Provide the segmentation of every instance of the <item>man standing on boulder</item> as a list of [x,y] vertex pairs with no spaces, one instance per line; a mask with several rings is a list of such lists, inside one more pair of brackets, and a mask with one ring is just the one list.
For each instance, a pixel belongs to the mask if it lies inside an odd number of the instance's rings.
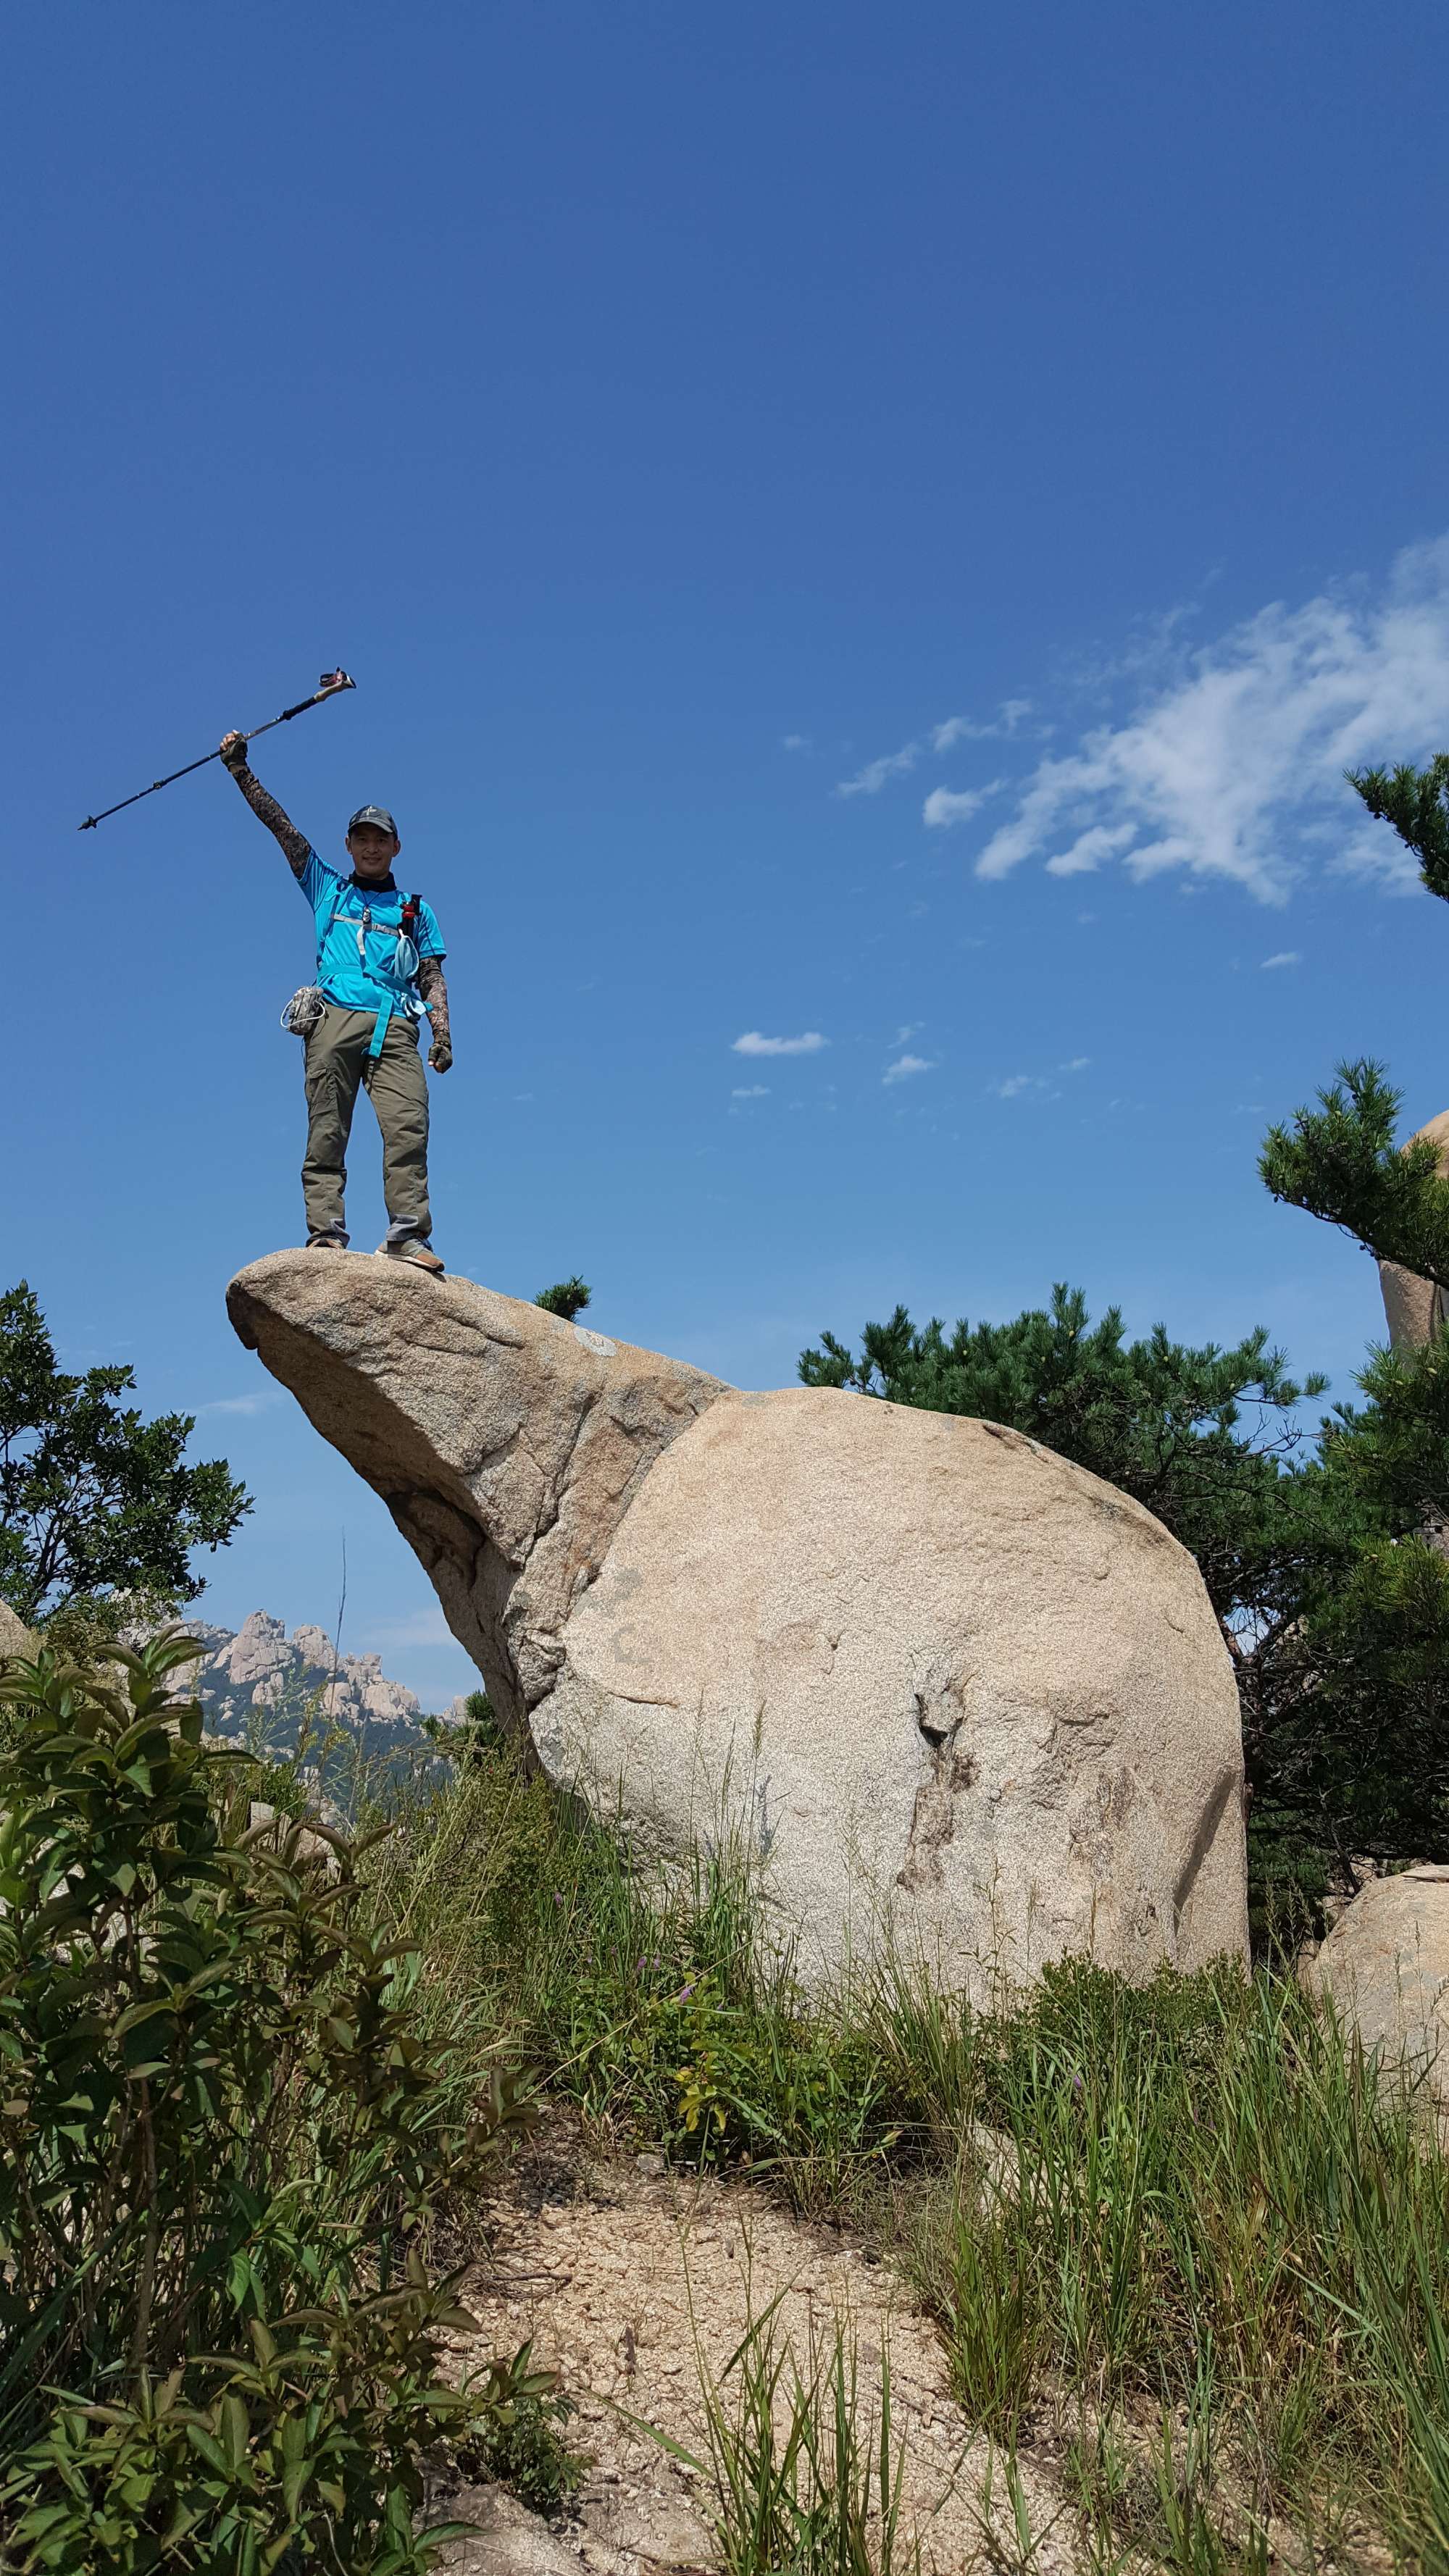
[[431,1023],[430,1066],[441,1075],[452,1063],[443,942],[431,907],[397,887],[392,871],[401,846],[392,814],[367,804],[352,816],[345,841],[352,873],[345,877],[322,861],[248,767],[244,735],[227,733],[219,752],[250,806],[277,839],[316,919],[317,990],[301,997],[309,1139],[302,1173],[309,1247],[345,1249],[349,1240],[344,1220],[345,1156],[360,1081],[371,1099],[383,1138],[383,1180],[389,1227],[379,1251],[439,1275],[445,1266],[431,1247],[427,1170],[428,1100],[417,1031],[425,1016]]

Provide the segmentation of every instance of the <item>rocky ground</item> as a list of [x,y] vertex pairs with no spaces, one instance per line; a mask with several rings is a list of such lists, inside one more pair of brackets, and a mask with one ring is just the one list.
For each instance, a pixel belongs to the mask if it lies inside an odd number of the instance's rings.
[[[728,2366],[751,2326],[770,2311],[777,2348],[788,2344],[805,2376],[832,2352],[837,2326],[856,2357],[857,2419],[864,2431],[876,2417],[883,2364],[889,2367],[894,2441],[901,2454],[903,2497],[895,2566],[910,2568],[918,2541],[923,2576],[956,2576],[974,2564],[1020,2563],[1021,2549],[1001,2459],[955,2404],[939,2336],[899,2277],[864,2244],[799,2222],[757,2186],[661,2172],[658,2158],[599,2159],[563,2130],[529,2153],[494,2213],[489,2256],[470,2275],[462,2296],[481,2327],[474,2345],[459,2344],[460,2366],[534,2338],[536,2359],[557,2369],[576,2409],[567,2438],[590,2461],[572,2508],[549,2524],[490,2487],[438,2493],[433,2507],[479,2523],[478,2536],[453,2544],[442,2564],[460,2576],[681,2576],[719,2565],[711,2479],[678,2458],[680,2450],[706,2465],[710,2455],[702,2381],[713,2380],[728,2412],[736,2385]],[[1033,2571],[1060,2576],[1078,2564],[1074,2525],[1054,2479],[1049,2452],[1019,2452],[1020,2500],[1030,2521]]]

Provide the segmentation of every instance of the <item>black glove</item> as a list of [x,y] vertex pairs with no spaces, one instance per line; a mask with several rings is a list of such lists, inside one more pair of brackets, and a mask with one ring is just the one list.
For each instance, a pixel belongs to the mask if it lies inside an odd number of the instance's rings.
[[247,765],[248,744],[244,736],[230,734],[224,740],[220,750],[220,756],[225,766],[234,773]]

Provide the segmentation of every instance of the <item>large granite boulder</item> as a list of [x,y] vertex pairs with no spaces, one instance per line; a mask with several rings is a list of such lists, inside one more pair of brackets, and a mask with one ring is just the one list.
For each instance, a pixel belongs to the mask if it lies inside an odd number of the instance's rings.
[[1392,1875],[1371,1880],[1345,1909],[1320,1950],[1308,1978],[1388,2067],[1404,2065],[1449,2109],[1449,1866],[1418,1864]]
[[342,1253],[273,1254],[231,1283],[235,1328],[389,1505],[506,1720],[528,1734],[551,1775],[621,1822],[640,1857],[671,1864],[696,1841],[730,1833],[752,1856],[809,1973],[831,1970],[891,1933],[946,1980],[981,1992],[1074,1951],[1145,1977],[1164,1959],[1190,1967],[1246,1944],[1241,1733],[1230,1662],[1193,1560],[1146,1511],[1012,1430],[823,1389],[745,1395],[700,1372],[475,1287]]

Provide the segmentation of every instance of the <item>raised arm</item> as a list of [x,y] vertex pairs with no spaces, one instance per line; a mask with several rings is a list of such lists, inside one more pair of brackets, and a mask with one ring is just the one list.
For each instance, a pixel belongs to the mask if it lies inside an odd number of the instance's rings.
[[448,997],[441,958],[430,956],[420,960],[417,980],[419,992],[428,1010],[432,1029],[432,1041],[428,1062],[437,1073],[444,1073],[451,1067],[452,1057]]
[[220,749],[222,759],[252,809],[277,839],[295,876],[300,879],[313,852],[305,836],[295,827],[279,804],[261,785],[247,764],[245,736],[232,731],[224,737]]

